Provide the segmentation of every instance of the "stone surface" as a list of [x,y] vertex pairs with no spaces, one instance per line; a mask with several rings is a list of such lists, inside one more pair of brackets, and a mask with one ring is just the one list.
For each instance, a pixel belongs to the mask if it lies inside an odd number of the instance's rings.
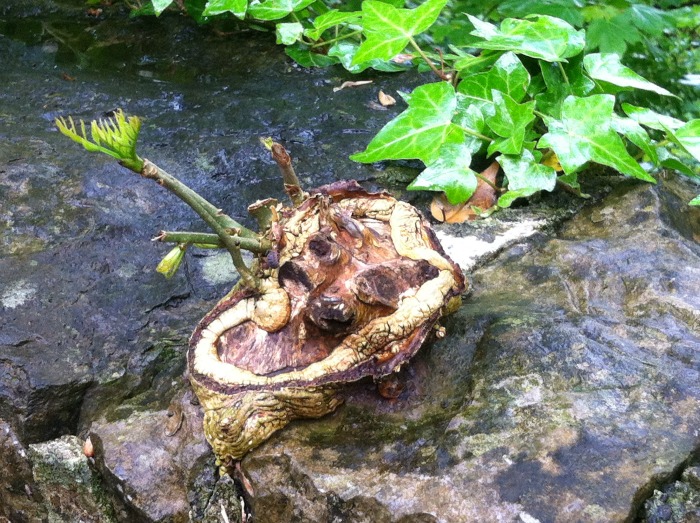
[[645,523],[696,523],[700,522],[700,467],[696,458],[694,462],[684,470],[677,481],[673,481],[654,491],[653,495],[645,501],[642,518]]
[[45,518],[48,512],[43,504],[43,498],[33,478],[31,464],[26,447],[20,441],[10,424],[0,418],[0,470],[5,471],[0,476],[0,523],[17,523],[29,521],[31,517],[38,518]]
[[214,468],[213,455],[204,438],[202,423],[203,417],[191,391],[179,392],[162,410],[140,409],[126,404],[110,415],[110,419],[101,419],[92,424],[90,436],[95,445],[95,458],[113,492],[117,493],[133,511],[134,516],[144,521],[167,522],[184,522],[189,520],[191,510],[195,513],[205,513],[211,493],[202,495],[196,488],[203,483],[206,490],[213,489],[216,479],[207,472]]
[[29,453],[32,464],[32,473],[38,492],[42,495],[46,509],[48,521],[72,523],[78,521],[88,523],[112,523],[117,521],[117,516],[122,514],[115,509],[112,501],[103,488],[99,474],[90,464],[83,451],[83,441],[74,436],[66,436],[44,443],[29,445]]
[[242,523],[242,514],[245,507],[245,504],[233,479],[229,476],[224,476],[217,481],[215,486],[210,493],[211,497],[208,500],[206,508],[201,515],[192,514],[192,520],[205,523],[219,523],[222,521],[229,521],[229,523]]
[[700,445],[700,352],[699,348],[700,249],[692,238],[700,232],[699,210],[683,206],[691,191],[671,181],[658,188],[627,183],[597,205],[584,210],[555,237],[513,247],[498,260],[474,274],[474,292],[460,310],[447,321],[448,336],[423,352],[406,372],[409,382],[404,394],[393,403],[381,402],[366,385],[358,385],[346,406],[325,420],[295,424],[247,457],[243,462],[256,490],[255,514],[263,520],[274,520],[283,508],[286,521],[323,521],[349,503],[371,506],[392,521],[426,512],[441,521],[623,521],[633,519],[644,502]]
[[[87,16],[83,0],[6,0],[0,7],[0,115],[0,419],[0,479],[0,517],[15,523],[43,519],[58,513],[33,476],[26,446],[68,434],[94,435],[100,469],[119,521],[139,522],[183,518],[221,518],[221,502],[230,521],[239,519],[238,494],[229,480],[220,479],[199,431],[197,407],[185,405],[186,419],[173,437],[165,436],[171,399],[183,391],[184,349],[193,325],[234,282],[222,256],[210,252],[188,253],[186,269],[168,281],[152,270],[168,248],[149,241],[161,229],[202,230],[194,214],[157,187],[134,177],[103,157],[87,155],[57,134],[51,121],[60,114],[92,119],[118,107],[145,118],[141,152],[249,225],[244,208],[260,196],[284,197],[276,168],[257,140],[270,134],[289,148],[306,187],[354,177],[372,187],[388,184],[396,195],[426,209],[429,195],[403,191],[417,171],[410,165],[359,165],[346,159],[404,106],[379,111],[371,108],[378,91],[408,90],[421,78],[378,74],[371,86],[334,93],[332,88],[352,77],[338,69],[305,71],[294,66],[266,35],[251,33],[222,37],[179,16],[126,20],[118,5],[97,17]],[[545,241],[568,211],[552,218],[552,207],[574,209],[583,202],[565,194],[548,195],[475,224],[437,227],[449,253],[468,271],[512,245],[506,255],[475,275],[475,294],[447,324],[450,335],[421,354],[404,372],[409,380],[402,396],[392,402],[380,401],[368,383],[353,387],[347,406],[330,418],[298,424],[245,461],[257,494],[258,521],[365,521],[414,523],[440,521],[608,521],[629,518],[655,490],[662,490],[698,442],[698,213],[684,205],[695,193],[674,186],[657,191],[645,186],[619,192],[570,223],[556,239]],[[93,510],[96,497],[72,498],[72,510]],[[75,452],[77,440],[56,440],[46,445],[71,445]],[[74,482],[83,476],[82,466],[70,469]]]

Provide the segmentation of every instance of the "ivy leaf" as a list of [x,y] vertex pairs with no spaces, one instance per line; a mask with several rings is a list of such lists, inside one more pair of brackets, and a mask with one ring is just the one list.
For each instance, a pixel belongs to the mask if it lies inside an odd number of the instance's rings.
[[170,5],[173,3],[173,0],[152,0],[152,2],[155,14],[158,16]]
[[557,176],[554,168],[536,162],[532,152],[526,149],[519,155],[501,155],[496,159],[501,166],[508,180],[508,192],[501,196],[498,201],[499,207],[509,207],[515,199],[531,195],[542,190],[551,191],[555,188]]
[[444,81],[418,86],[407,99],[408,108],[380,130],[364,151],[350,156],[353,160],[365,163],[388,159],[420,159],[427,165],[436,160],[439,155],[438,150],[445,143],[458,143],[463,141],[463,131],[451,122],[457,106],[457,97],[451,84]]
[[509,52],[502,55],[494,64],[488,72],[475,74],[464,77],[457,89],[467,102],[481,109],[484,115],[493,115],[495,110],[493,103],[492,92],[496,90],[506,94],[518,102],[524,98],[530,83],[530,75],[523,65],[514,53]]
[[508,18],[503,21],[499,28],[470,15],[466,15],[475,27],[471,34],[484,39],[475,46],[485,49],[511,51],[538,59],[552,62],[561,61],[578,54],[582,51],[585,45],[585,34],[582,30],[578,31],[568,23],[560,19],[544,15],[533,15],[524,20]]
[[532,14],[548,15],[560,18],[575,26],[582,26],[584,21],[580,4],[577,0],[531,0],[527,2],[520,0],[507,0],[501,3],[500,1],[497,9],[499,14],[505,17],[522,18]]
[[628,153],[622,140],[611,125],[615,100],[614,96],[604,94],[582,98],[570,96],[563,101],[560,120],[550,119],[546,122],[550,131],[539,139],[538,148],[549,147],[554,150],[566,174],[574,173],[589,161],[609,166],[624,174],[650,182],[656,182]]
[[494,90],[492,94],[495,109],[495,113],[485,119],[487,124],[495,134],[502,138],[494,141],[489,145],[487,153],[489,156],[497,151],[507,154],[521,154],[527,126],[534,120],[535,101],[531,101],[524,104],[519,104],[511,97],[498,91]]
[[470,54],[465,55],[456,60],[453,65],[455,70],[459,71],[462,77],[480,72],[494,64],[500,56],[500,53],[491,51],[484,51],[478,57]]
[[315,0],[267,0],[261,3],[251,3],[248,8],[248,12],[251,17],[261,20],[277,20],[285,17],[292,13],[300,10],[312,4]]
[[479,152],[485,141],[481,139],[476,135],[485,135],[487,131],[483,113],[475,104],[471,103],[469,98],[459,93],[457,95],[457,111],[452,121],[456,125],[462,128],[465,132],[464,146],[473,154]]
[[695,119],[688,122],[680,128],[674,129],[667,127],[665,129],[669,138],[678,145],[686,152],[700,162],[700,119]]
[[623,102],[622,107],[623,111],[631,118],[641,124],[652,129],[664,131],[668,128],[673,129],[677,129],[683,126],[685,122],[669,116],[657,113],[650,109],[634,106]]
[[209,0],[207,3],[203,12],[203,16],[212,16],[230,12],[240,19],[244,19],[248,5],[248,0]]
[[676,96],[667,90],[647,80],[622,64],[619,55],[613,53],[603,54],[596,53],[586,55],[583,60],[584,66],[591,78],[621,87],[627,87],[651,91],[666,96]]
[[657,151],[661,167],[678,171],[690,177],[696,177],[699,175],[695,171],[665,147],[658,147]]
[[530,83],[530,75],[518,57],[513,52],[507,52],[500,57],[489,71],[486,78],[489,90],[497,90],[511,97],[517,102],[521,102],[526,93]]
[[357,22],[360,18],[361,14],[360,12],[341,12],[337,10],[331,10],[317,17],[313,20],[314,28],[305,30],[305,35],[314,40],[318,40],[323,32],[335,26]]
[[330,56],[313,52],[305,46],[298,44],[285,47],[285,53],[296,62],[303,67],[327,67],[338,63],[340,61],[335,57]]
[[361,72],[369,68],[384,72],[400,72],[406,70],[406,66],[389,61],[375,59],[357,64],[353,64],[353,59],[359,47],[358,45],[345,41],[340,41],[333,45],[328,51],[328,56],[333,57],[337,57],[345,69],[354,74]]
[[458,91],[466,102],[482,110],[483,114],[493,114],[492,91],[489,85],[489,73],[478,73],[465,78],[458,84]]
[[674,25],[670,16],[663,11],[648,5],[633,3],[630,7],[627,12],[631,21],[638,29],[651,36],[661,36],[666,29],[673,29]]
[[207,21],[207,17],[202,14],[205,8],[206,0],[180,0],[178,3],[183,6],[188,16],[192,18],[199,24],[203,24]]
[[595,88],[595,83],[584,74],[582,58],[578,56],[573,58],[567,63],[548,63],[541,60],[539,63],[546,89],[545,91],[535,96],[538,110],[559,119],[562,101],[569,95],[584,97]]
[[602,18],[594,20],[588,25],[587,32],[587,49],[598,49],[603,53],[615,53],[623,56],[627,49],[627,45],[636,43],[642,41],[642,37],[638,30],[624,17],[617,16],[610,19]]
[[700,206],[700,195],[699,195],[689,202],[689,205],[696,206]]
[[467,201],[477,188],[477,179],[474,171],[470,168],[471,162],[471,152],[465,143],[447,143],[440,148],[439,157],[433,162],[408,186],[408,190],[419,190],[444,191],[450,204],[455,205]]
[[595,87],[595,83],[584,73],[583,57],[580,55],[572,58],[568,63],[555,63],[540,62],[540,66],[547,88],[551,89],[557,84],[563,84],[572,95],[582,97],[588,95]]
[[362,3],[363,27],[363,32],[366,37],[355,56],[354,63],[360,63],[374,59],[389,60],[404,50],[413,37],[429,28],[435,21],[446,4],[448,0],[428,0],[415,9],[400,9],[378,0],[366,0]]
[[630,118],[623,118],[613,114],[613,118],[611,125],[614,130],[625,137],[631,142],[641,149],[651,160],[655,165],[659,164],[658,154],[647,132],[640,126],[638,122]]
[[276,44],[291,45],[301,39],[304,29],[301,23],[293,22],[295,23],[278,23],[276,26]]

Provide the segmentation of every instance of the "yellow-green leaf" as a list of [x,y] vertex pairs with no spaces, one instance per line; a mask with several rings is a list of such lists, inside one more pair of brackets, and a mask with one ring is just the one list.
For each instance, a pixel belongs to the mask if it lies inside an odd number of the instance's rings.
[[622,107],[623,111],[632,119],[647,127],[658,130],[665,130],[666,128],[675,129],[682,127],[685,123],[685,122],[669,116],[657,113],[651,109],[634,106],[623,102]]
[[170,5],[173,3],[173,0],[152,0],[152,2],[155,14],[158,16]]
[[534,112],[535,102],[531,101],[524,104],[518,104],[513,98],[494,89],[492,95],[495,112],[486,118],[486,123],[493,132],[501,138],[490,143],[488,150],[488,156],[497,151],[507,154],[518,155],[522,150],[526,131],[529,125],[534,119]]
[[255,3],[251,3],[248,8],[248,14],[252,17],[261,20],[277,20],[285,17],[294,12],[303,9],[311,4],[316,0],[264,0],[266,1]]
[[358,21],[361,16],[361,12],[341,12],[337,10],[331,10],[317,17],[313,20],[314,28],[305,30],[304,34],[313,40],[318,40],[324,31],[339,25],[349,24]]
[[520,155],[501,155],[497,159],[508,180],[508,192],[501,196],[498,201],[499,207],[509,207],[516,198],[529,196],[542,190],[551,191],[555,188],[557,176],[554,168],[536,162],[534,154],[525,148]]
[[677,129],[666,128],[666,132],[670,139],[680,146],[684,150],[698,161],[700,162],[700,119],[696,119],[690,121],[681,127]]

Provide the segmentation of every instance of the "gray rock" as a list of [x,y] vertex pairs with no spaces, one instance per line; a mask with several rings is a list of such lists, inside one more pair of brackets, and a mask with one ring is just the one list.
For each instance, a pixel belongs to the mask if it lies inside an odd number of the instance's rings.
[[[0,250],[0,418],[0,470],[11,472],[0,480],[0,516],[16,523],[84,509],[97,502],[93,491],[83,489],[85,500],[61,496],[58,511],[32,476],[25,445],[91,430],[106,489],[120,521],[155,521],[218,518],[222,501],[231,522],[240,516],[234,484],[218,477],[201,432],[198,408],[186,405],[183,426],[167,437],[169,401],[181,388],[186,341],[193,325],[233,283],[210,252],[188,255],[188,268],[169,281],[152,271],[166,248],[149,242],[160,228],[202,229],[200,221],[169,195],[107,161],[85,153],[54,131],[53,117],[70,114],[90,120],[118,107],[145,118],[142,152],[242,221],[247,204],[263,196],[284,197],[276,168],[259,146],[258,136],[272,135],[289,146],[304,185],[311,187],[342,178],[356,178],[370,186],[399,169],[412,178],[416,169],[361,165],[347,161],[401,106],[382,113],[369,108],[378,91],[409,90],[416,77],[383,76],[365,91],[331,91],[346,78],[337,70],[300,71],[264,36],[245,34],[224,39],[204,32],[180,16],[128,21],[107,7],[99,19],[87,17],[83,0],[6,1],[0,8],[3,20],[0,130]],[[247,459],[261,521],[341,521],[415,522],[505,519],[605,521],[624,518],[659,486],[698,443],[693,431],[698,421],[697,211],[684,206],[692,195],[643,188],[617,193],[567,226],[559,238],[545,243],[540,231],[552,229],[551,202],[571,204],[571,196],[559,194],[470,226],[438,227],[448,250],[469,269],[527,235],[537,246],[519,245],[477,276],[474,297],[447,323],[452,336],[425,350],[405,372],[410,381],[403,396],[392,403],[381,402],[363,383],[353,388],[346,408],[324,420],[298,423]],[[66,472],[65,481],[85,486],[83,462],[71,453],[55,465]],[[480,238],[479,250],[464,252],[463,237]],[[425,207],[428,196],[402,192],[401,196]],[[75,452],[76,440],[58,440],[45,445],[68,445]],[[178,44],[178,61],[172,62],[172,41]]]
[[[211,493],[216,481],[211,472],[215,469],[213,455],[204,437],[201,410],[193,402],[193,394],[189,390],[177,394],[166,408],[159,410],[139,409],[133,402],[130,409],[126,405],[107,419],[100,419],[92,425],[90,436],[94,443],[96,460],[111,490],[125,502],[138,520],[158,522],[184,522],[190,520],[190,513],[199,516],[206,513]],[[237,506],[238,498],[234,497]]]
[[378,502],[377,514],[390,514],[389,522],[424,512],[446,522],[477,521],[621,521],[634,517],[646,497],[700,446],[696,427],[700,426],[700,315],[700,249],[690,238],[700,232],[697,210],[686,208],[690,189],[670,180],[660,189],[628,183],[566,224],[557,236],[534,245],[516,245],[494,263],[474,273],[474,291],[462,308],[447,321],[448,336],[422,352],[406,373],[409,382],[404,394],[391,404],[374,397],[368,384],[358,384],[344,408],[322,420],[294,424],[243,460],[257,493],[254,508],[258,519],[274,521],[283,506],[286,521],[326,521],[338,506],[357,500]]
[[230,476],[227,475],[220,478],[210,493],[206,508],[201,516],[193,515],[192,520],[203,523],[220,523],[227,520],[231,523],[242,523],[242,515],[245,505],[236,485],[234,481]]
[[32,468],[27,449],[22,444],[9,423],[0,418],[0,470],[5,471],[0,477],[0,523],[13,522],[17,523],[29,521],[33,518],[47,518],[47,511],[43,503],[43,498],[32,475]]
[[111,501],[102,486],[99,475],[90,465],[83,451],[83,441],[74,436],[65,436],[59,439],[29,446],[33,477],[39,492],[43,498],[43,506],[49,521],[60,522],[110,523],[117,521],[117,514]]
[[682,473],[682,480],[686,482],[693,488],[700,491],[700,465],[689,467]]
[[648,523],[659,523],[663,522],[676,523],[700,523],[700,489],[694,488],[691,484],[681,481],[677,481],[668,485],[661,490],[656,490],[651,498],[644,503],[644,513],[643,522]]

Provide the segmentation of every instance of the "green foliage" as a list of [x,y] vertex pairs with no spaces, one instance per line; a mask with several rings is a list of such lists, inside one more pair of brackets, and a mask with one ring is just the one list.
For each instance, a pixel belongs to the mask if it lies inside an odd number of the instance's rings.
[[373,162],[386,159],[419,159],[428,164],[436,160],[439,154],[438,150],[444,143],[460,143],[463,139],[463,133],[461,128],[452,122],[457,106],[457,97],[452,85],[446,82],[439,82],[421,86],[415,89],[412,94],[404,96],[408,104],[408,109],[384,127],[370,143],[365,152],[354,155],[350,158],[360,162]]
[[[370,0],[341,3],[318,0],[198,0],[204,4],[202,16],[231,15],[273,25],[277,40],[293,60],[306,67],[326,67],[337,63],[354,74],[371,68],[380,71],[401,71],[412,66],[432,70],[439,81],[417,87],[411,94],[403,94],[408,106],[370,141],[365,150],[350,157],[360,163],[412,158],[423,162],[426,167],[408,189],[443,191],[452,204],[466,201],[475,191],[478,176],[471,165],[498,161],[505,175],[504,190],[498,201],[501,207],[509,206],[515,199],[554,189],[557,184],[578,189],[580,173],[591,163],[603,164],[625,175],[649,182],[656,181],[647,169],[666,166],[695,176],[696,161],[700,161],[700,119],[686,122],[642,106],[648,103],[642,94],[656,106],[665,104],[661,98],[678,99],[666,88],[656,84],[629,68],[623,54],[632,48],[650,44],[651,39],[661,40],[684,20],[689,28],[700,11],[685,7],[672,12],[662,11],[643,0],[606,2],[575,0],[535,0],[529,3],[515,0],[425,0],[407,9],[401,0]],[[171,0],[151,0],[157,15],[171,4]],[[431,50],[435,42],[444,44],[440,56]],[[551,166],[561,164],[559,173]]]
[[248,6],[248,0],[209,0],[203,12],[204,16],[213,16],[226,13],[230,13],[239,18],[244,18],[246,14]]
[[[657,145],[637,120],[615,113],[616,93],[624,90],[641,89],[665,96],[673,96],[669,91],[647,80],[624,65],[617,54],[584,54],[585,34],[564,21],[545,15],[531,16],[524,20],[505,19],[499,27],[467,15],[473,27],[470,47],[501,53],[487,72],[475,72],[471,62],[462,56],[454,61],[468,66],[453,72],[452,81],[418,87],[419,100],[409,98],[409,107],[379,132],[363,152],[351,157],[357,161],[370,162],[381,160],[415,158],[423,161],[428,168],[408,188],[444,191],[452,204],[465,201],[475,189],[474,176],[469,159],[485,147],[487,158],[498,154],[510,190],[499,199],[500,206],[508,206],[515,198],[554,188],[557,178],[554,169],[535,161],[545,153],[553,152],[563,168],[560,183],[578,187],[578,173],[591,162],[608,166],[625,175],[651,182],[656,181],[638,162],[645,157],[653,163],[659,163]],[[698,151],[698,128],[693,121],[673,129],[657,125],[680,151],[694,156]],[[541,74],[533,78],[520,57],[538,60]],[[372,33],[382,32],[375,20]],[[370,53],[364,53],[363,59],[377,58]]]
[[509,19],[504,20],[499,28],[470,15],[467,15],[475,30],[470,33],[480,39],[474,46],[484,49],[511,51],[534,58],[551,62],[558,62],[578,54],[584,49],[585,39],[583,31],[576,31],[571,25],[564,21],[553,17],[541,15],[534,15],[527,20]]
[[600,82],[608,83],[620,87],[647,90],[666,96],[675,96],[667,90],[648,81],[630,69],[621,64],[620,57],[616,54],[612,53],[610,54],[590,54],[585,56],[583,62],[586,71],[591,78]]
[[565,173],[571,177],[590,161],[609,166],[624,174],[654,183],[654,178],[647,174],[639,164],[627,151],[624,143],[612,125],[615,100],[614,96],[602,94],[581,98],[570,96],[565,99],[562,106],[560,119],[547,119],[549,131],[541,137],[538,143],[538,148],[550,148],[556,153]]
[[353,64],[375,59],[387,60],[392,58],[403,51],[409,43],[415,44],[413,37],[427,30],[435,21],[448,0],[428,0],[415,9],[399,9],[388,4],[377,0],[365,0],[362,5],[362,20],[364,40],[358,49],[353,59]]
[[56,118],[55,123],[60,132],[82,146],[89,152],[101,152],[114,158],[129,169],[140,172],[143,166],[143,161],[136,153],[135,149],[142,121],[137,117],[126,117],[122,111],[118,109],[113,117],[105,120],[92,121],[90,128],[92,141],[88,138],[84,121],[80,121],[80,133],[76,128],[74,121],[70,116],[67,121],[63,118]]

